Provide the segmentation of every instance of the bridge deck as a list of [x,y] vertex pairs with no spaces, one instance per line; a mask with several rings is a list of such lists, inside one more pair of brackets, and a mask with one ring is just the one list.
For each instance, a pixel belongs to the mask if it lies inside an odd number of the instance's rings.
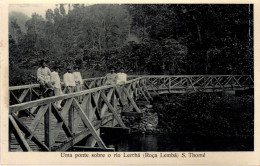
[[[58,135],[57,138],[58,141],[55,141],[53,145],[52,144],[52,149],[56,149],[60,147],[61,147],[62,143],[67,142],[69,138],[66,135],[64,131],[61,130],[57,133],[52,133],[56,135]],[[16,138],[13,131],[10,131],[10,143],[9,145],[10,151],[23,151]],[[39,124],[36,130],[35,129],[35,134],[39,139],[41,142],[45,143],[44,126],[44,119],[42,119]],[[107,123],[113,119],[112,113],[108,113],[104,116],[104,120],[102,122],[98,121],[94,121],[93,124],[96,124],[93,126],[101,126],[106,126]],[[34,119],[35,118],[29,117],[21,117],[20,120],[29,128],[32,123]],[[31,146],[32,151],[41,151],[41,149],[32,141],[28,139],[26,140],[28,141],[30,148]],[[82,122],[76,127],[75,125],[75,134],[78,134],[86,128]],[[51,115],[51,130],[54,130],[57,120],[54,116],[55,115]],[[77,114],[74,118],[74,120],[79,120],[77,119],[81,117]],[[68,116],[66,116],[66,120],[68,120]],[[89,136],[91,134],[90,132]]]

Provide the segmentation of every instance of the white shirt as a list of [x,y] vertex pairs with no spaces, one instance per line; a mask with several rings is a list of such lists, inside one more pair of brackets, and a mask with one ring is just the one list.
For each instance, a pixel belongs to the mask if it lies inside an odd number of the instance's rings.
[[127,80],[127,75],[124,73],[117,73],[117,78],[118,76],[117,80],[117,84],[118,83],[126,82]]
[[83,84],[83,82],[82,77],[80,72],[73,72],[73,74],[75,82],[79,82],[79,84]]
[[49,68],[47,67],[44,68],[40,67],[37,71],[37,78],[39,81],[43,81],[50,82],[51,74],[51,72]]
[[64,74],[63,79],[65,86],[76,86],[73,74],[72,73],[68,73],[68,72]]
[[55,72],[55,71],[51,73],[51,82],[54,83],[53,87],[56,88],[61,88],[60,79],[58,72]]

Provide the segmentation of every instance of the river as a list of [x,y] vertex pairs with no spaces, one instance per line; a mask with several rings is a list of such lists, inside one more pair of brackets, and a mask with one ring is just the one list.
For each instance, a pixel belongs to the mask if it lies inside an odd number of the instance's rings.
[[114,147],[116,151],[122,152],[135,151],[143,152],[146,151],[249,151],[253,150],[253,137],[245,137],[247,138],[237,136],[213,138],[198,136],[174,136],[166,133],[150,134],[132,133],[128,135],[123,135],[119,133],[115,134],[112,136],[108,137],[104,135],[103,138],[104,141],[107,146]]

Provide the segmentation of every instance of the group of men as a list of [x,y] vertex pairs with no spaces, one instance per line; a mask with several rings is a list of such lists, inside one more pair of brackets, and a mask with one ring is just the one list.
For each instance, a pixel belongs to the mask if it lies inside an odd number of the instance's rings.
[[[52,67],[52,71],[48,68],[45,60],[42,60],[40,64],[41,64],[41,66],[37,71],[37,78],[40,85],[40,88],[42,97],[48,97],[53,96],[53,92],[55,96],[61,95],[65,93],[70,93],[80,91],[82,90],[83,81],[81,75],[81,73],[77,70],[79,70],[79,66],[74,66],[74,71],[73,71],[71,66],[67,66],[67,71],[63,76],[63,80],[65,88],[62,92],[61,85],[61,81],[58,72],[60,72],[61,65],[60,67],[56,65]],[[61,107],[61,101],[59,101],[54,104],[57,106],[58,109],[62,108]]]
[[120,83],[125,83],[127,80],[127,76],[125,72],[124,74],[124,68],[122,67],[121,66],[118,73],[115,73],[115,69],[112,65],[109,69],[110,70],[110,74],[109,72],[105,77],[105,85],[112,85]]
[[[83,82],[82,77],[80,72],[79,71],[79,66],[74,66],[74,71],[71,66],[67,66],[67,71],[63,76],[63,80],[65,88],[62,92],[61,85],[61,80],[59,76],[59,74],[61,67],[56,65],[51,68],[51,70],[48,68],[45,60],[42,60],[40,64],[41,66],[37,71],[37,78],[40,85],[41,95],[43,97],[49,97],[54,95],[57,96],[66,93],[66,94],[75,92],[82,91],[83,87],[82,88]],[[127,80],[127,76],[124,72],[124,70],[122,66],[117,74],[116,72],[115,74],[115,69],[112,65],[109,69],[111,71],[105,77],[105,85],[112,85],[120,83],[125,83]],[[61,109],[61,101],[58,101],[54,104],[56,105],[58,109]],[[79,101],[82,99],[78,97]]]

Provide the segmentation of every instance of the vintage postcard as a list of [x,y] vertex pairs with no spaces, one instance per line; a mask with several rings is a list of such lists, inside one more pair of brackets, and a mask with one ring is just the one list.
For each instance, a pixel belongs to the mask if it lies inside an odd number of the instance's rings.
[[0,43],[1,99],[1,165],[154,165],[260,165],[259,101],[259,37],[260,23],[259,18],[260,2],[255,0],[227,1],[220,0],[188,1],[81,1],[0,1],[1,33]]

